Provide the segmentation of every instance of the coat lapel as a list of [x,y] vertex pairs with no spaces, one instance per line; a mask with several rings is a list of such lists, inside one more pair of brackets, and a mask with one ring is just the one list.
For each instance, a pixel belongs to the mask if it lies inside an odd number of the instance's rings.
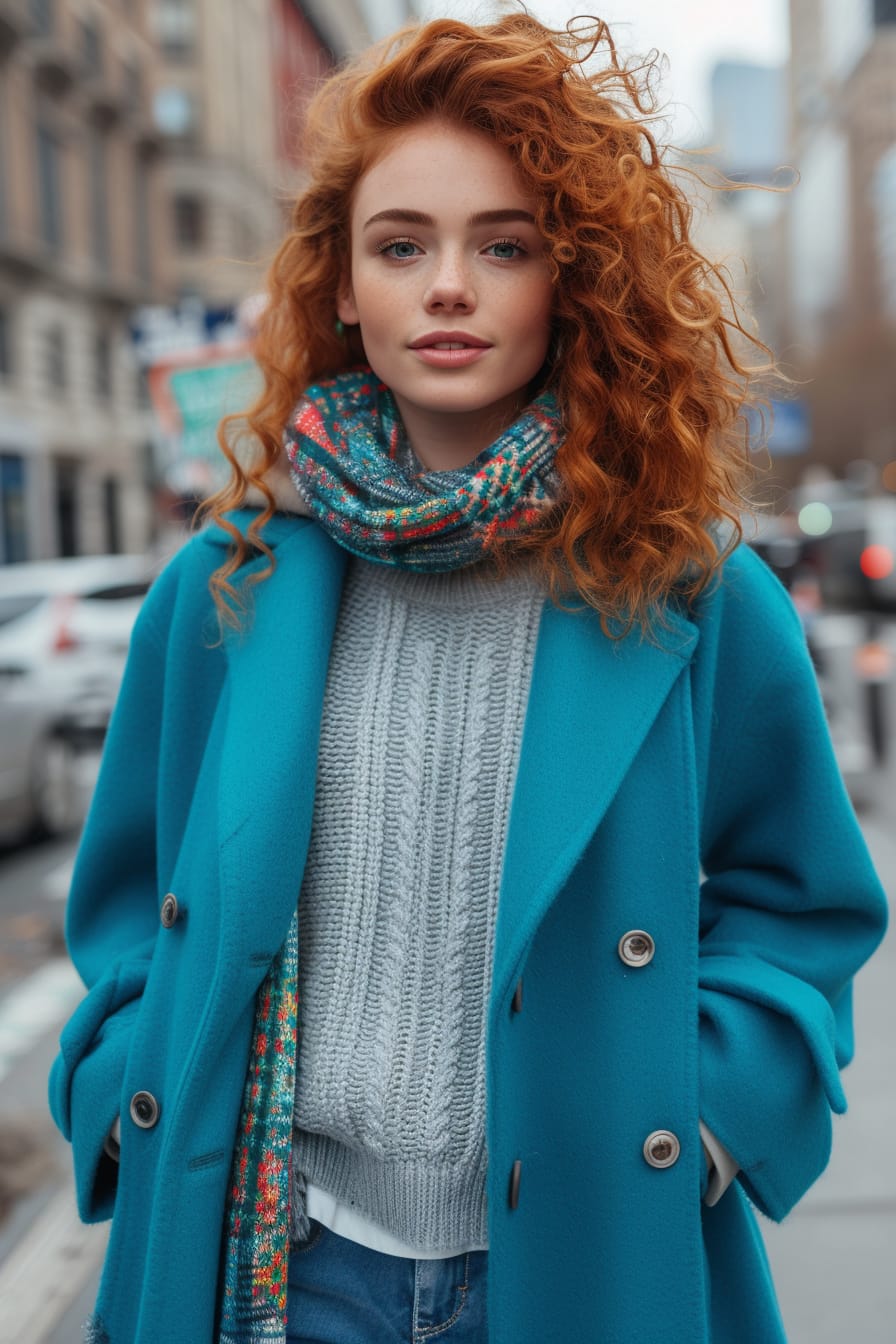
[[296,904],[311,827],[321,713],[327,669],[347,555],[314,524],[288,522],[286,537],[277,544],[275,573],[252,589],[255,616],[246,635],[228,640],[230,697],[219,784],[219,825],[222,899],[231,928],[243,928],[248,910],[252,921],[245,934],[255,951],[277,952]]
[[[277,952],[297,900],[311,827],[322,703],[347,554],[314,525],[291,523],[276,548],[276,573],[254,589],[254,619],[246,637],[229,639],[230,697],[219,787],[222,899],[236,929],[242,927],[250,910],[252,949]],[[694,624],[676,616],[653,644],[631,636],[619,642],[606,638],[592,613],[562,611],[548,602],[542,616],[507,838],[496,931],[493,994],[502,998],[531,936],[587,845],[678,675],[691,658],[698,636]]]
[[691,658],[699,636],[695,625],[681,616],[670,615],[668,627],[658,633],[659,643],[650,643],[635,634],[617,642],[605,636],[594,613],[564,611],[546,603],[541,622],[508,831],[496,929],[492,1002],[502,1002],[528,943],[589,842],[677,677]]

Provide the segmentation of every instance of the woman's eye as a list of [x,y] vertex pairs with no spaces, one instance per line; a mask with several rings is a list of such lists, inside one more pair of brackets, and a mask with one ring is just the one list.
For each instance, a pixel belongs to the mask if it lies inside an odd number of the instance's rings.
[[416,255],[418,249],[416,244],[408,239],[398,239],[384,244],[377,249],[380,254],[390,256],[399,260],[404,260]]
[[504,260],[512,260],[518,255],[523,255],[523,249],[517,240],[506,239],[499,240],[489,245],[488,249],[497,259]]

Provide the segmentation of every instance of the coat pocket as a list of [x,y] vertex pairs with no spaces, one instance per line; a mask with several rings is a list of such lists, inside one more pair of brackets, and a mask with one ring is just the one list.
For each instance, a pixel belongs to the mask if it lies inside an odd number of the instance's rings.
[[63,1134],[72,1144],[76,1195],[79,1214],[84,1222],[96,1222],[112,1217],[117,1181],[117,1165],[105,1150],[105,1142],[120,1111],[122,1085],[143,989],[150,962],[146,960],[122,965],[101,980],[85,997],[62,1032],[59,1052],[51,1070],[49,1089],[50,1111]]

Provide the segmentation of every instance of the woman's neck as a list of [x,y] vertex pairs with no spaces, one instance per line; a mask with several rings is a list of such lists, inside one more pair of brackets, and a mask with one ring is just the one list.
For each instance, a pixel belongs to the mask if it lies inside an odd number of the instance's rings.
[[467,466],[496,440],[519,415],[525,404],[525,399],[516,394],[506,402],[467,412],[435,411],[407,405],[404,399],[396,398],[408,438],[416,458],[426,470],[432,472],[456,470]]

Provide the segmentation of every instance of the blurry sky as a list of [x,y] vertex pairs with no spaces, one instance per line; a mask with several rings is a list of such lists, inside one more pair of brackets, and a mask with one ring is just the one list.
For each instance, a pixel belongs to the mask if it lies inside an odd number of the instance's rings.
[[[787,0],[579,0],[528,0],[527,8],[544,22],[560,28],[575,14],[595,14],[609,23],[616,41],[624,51],[641,54],[656,46],[669,57],[669,67],[660,87],[675,141],[680,144],[706,143],[712,132],[708,82],[714,62],[725,59],[743,59],[764,64],[782,64],[788,57]],[[494,9],[478,0],[425,0],[421,7],[425,17],[452,16],[475,22],[488,20]]]

